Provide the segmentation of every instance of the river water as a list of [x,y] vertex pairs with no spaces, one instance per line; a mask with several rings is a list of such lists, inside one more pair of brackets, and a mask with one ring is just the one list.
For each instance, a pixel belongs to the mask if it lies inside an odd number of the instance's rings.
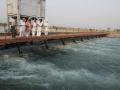
[[53,44],[49,44],[52,46],[49,50],[43,49],[40,46],[22,47],[24,53],[22,57],[18,56],[15,49],[11,49],[4,51],[0,51],[0,90],[120,90],[120,38],[104,38],[100,39],[96,39],[82,42],[78,41],[78,44],[70,44],[65,46]]

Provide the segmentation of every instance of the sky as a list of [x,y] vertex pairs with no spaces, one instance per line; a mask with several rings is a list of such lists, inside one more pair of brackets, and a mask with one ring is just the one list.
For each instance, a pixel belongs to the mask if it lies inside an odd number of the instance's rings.
[[49,23],[52,27],[52,25],[61,26],[72,27],[89,28],[105,29],[109,27],[112,28],[120,28],[120,0],[47,0],[46,11],[46,15],[49,21]]

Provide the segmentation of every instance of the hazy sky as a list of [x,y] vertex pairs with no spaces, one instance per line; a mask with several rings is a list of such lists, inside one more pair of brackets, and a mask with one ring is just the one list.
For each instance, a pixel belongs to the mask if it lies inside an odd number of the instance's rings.
[[50,25],[66,26],[71,27],[91,28],[105,28],[109,27],[114,28],[120,28],[120,0],[47,0],[47,15],[49,22]]

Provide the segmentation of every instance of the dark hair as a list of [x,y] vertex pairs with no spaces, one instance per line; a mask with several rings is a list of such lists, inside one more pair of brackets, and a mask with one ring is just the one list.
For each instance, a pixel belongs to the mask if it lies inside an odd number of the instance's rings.
[[32,19],[27,20],[30,22],[31,20]]

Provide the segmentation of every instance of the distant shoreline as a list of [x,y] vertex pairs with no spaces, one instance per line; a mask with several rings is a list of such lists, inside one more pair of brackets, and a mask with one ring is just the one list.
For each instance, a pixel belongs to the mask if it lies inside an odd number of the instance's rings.
[[112,32],[106,37],[115,38],[120,38],[120,32]]

